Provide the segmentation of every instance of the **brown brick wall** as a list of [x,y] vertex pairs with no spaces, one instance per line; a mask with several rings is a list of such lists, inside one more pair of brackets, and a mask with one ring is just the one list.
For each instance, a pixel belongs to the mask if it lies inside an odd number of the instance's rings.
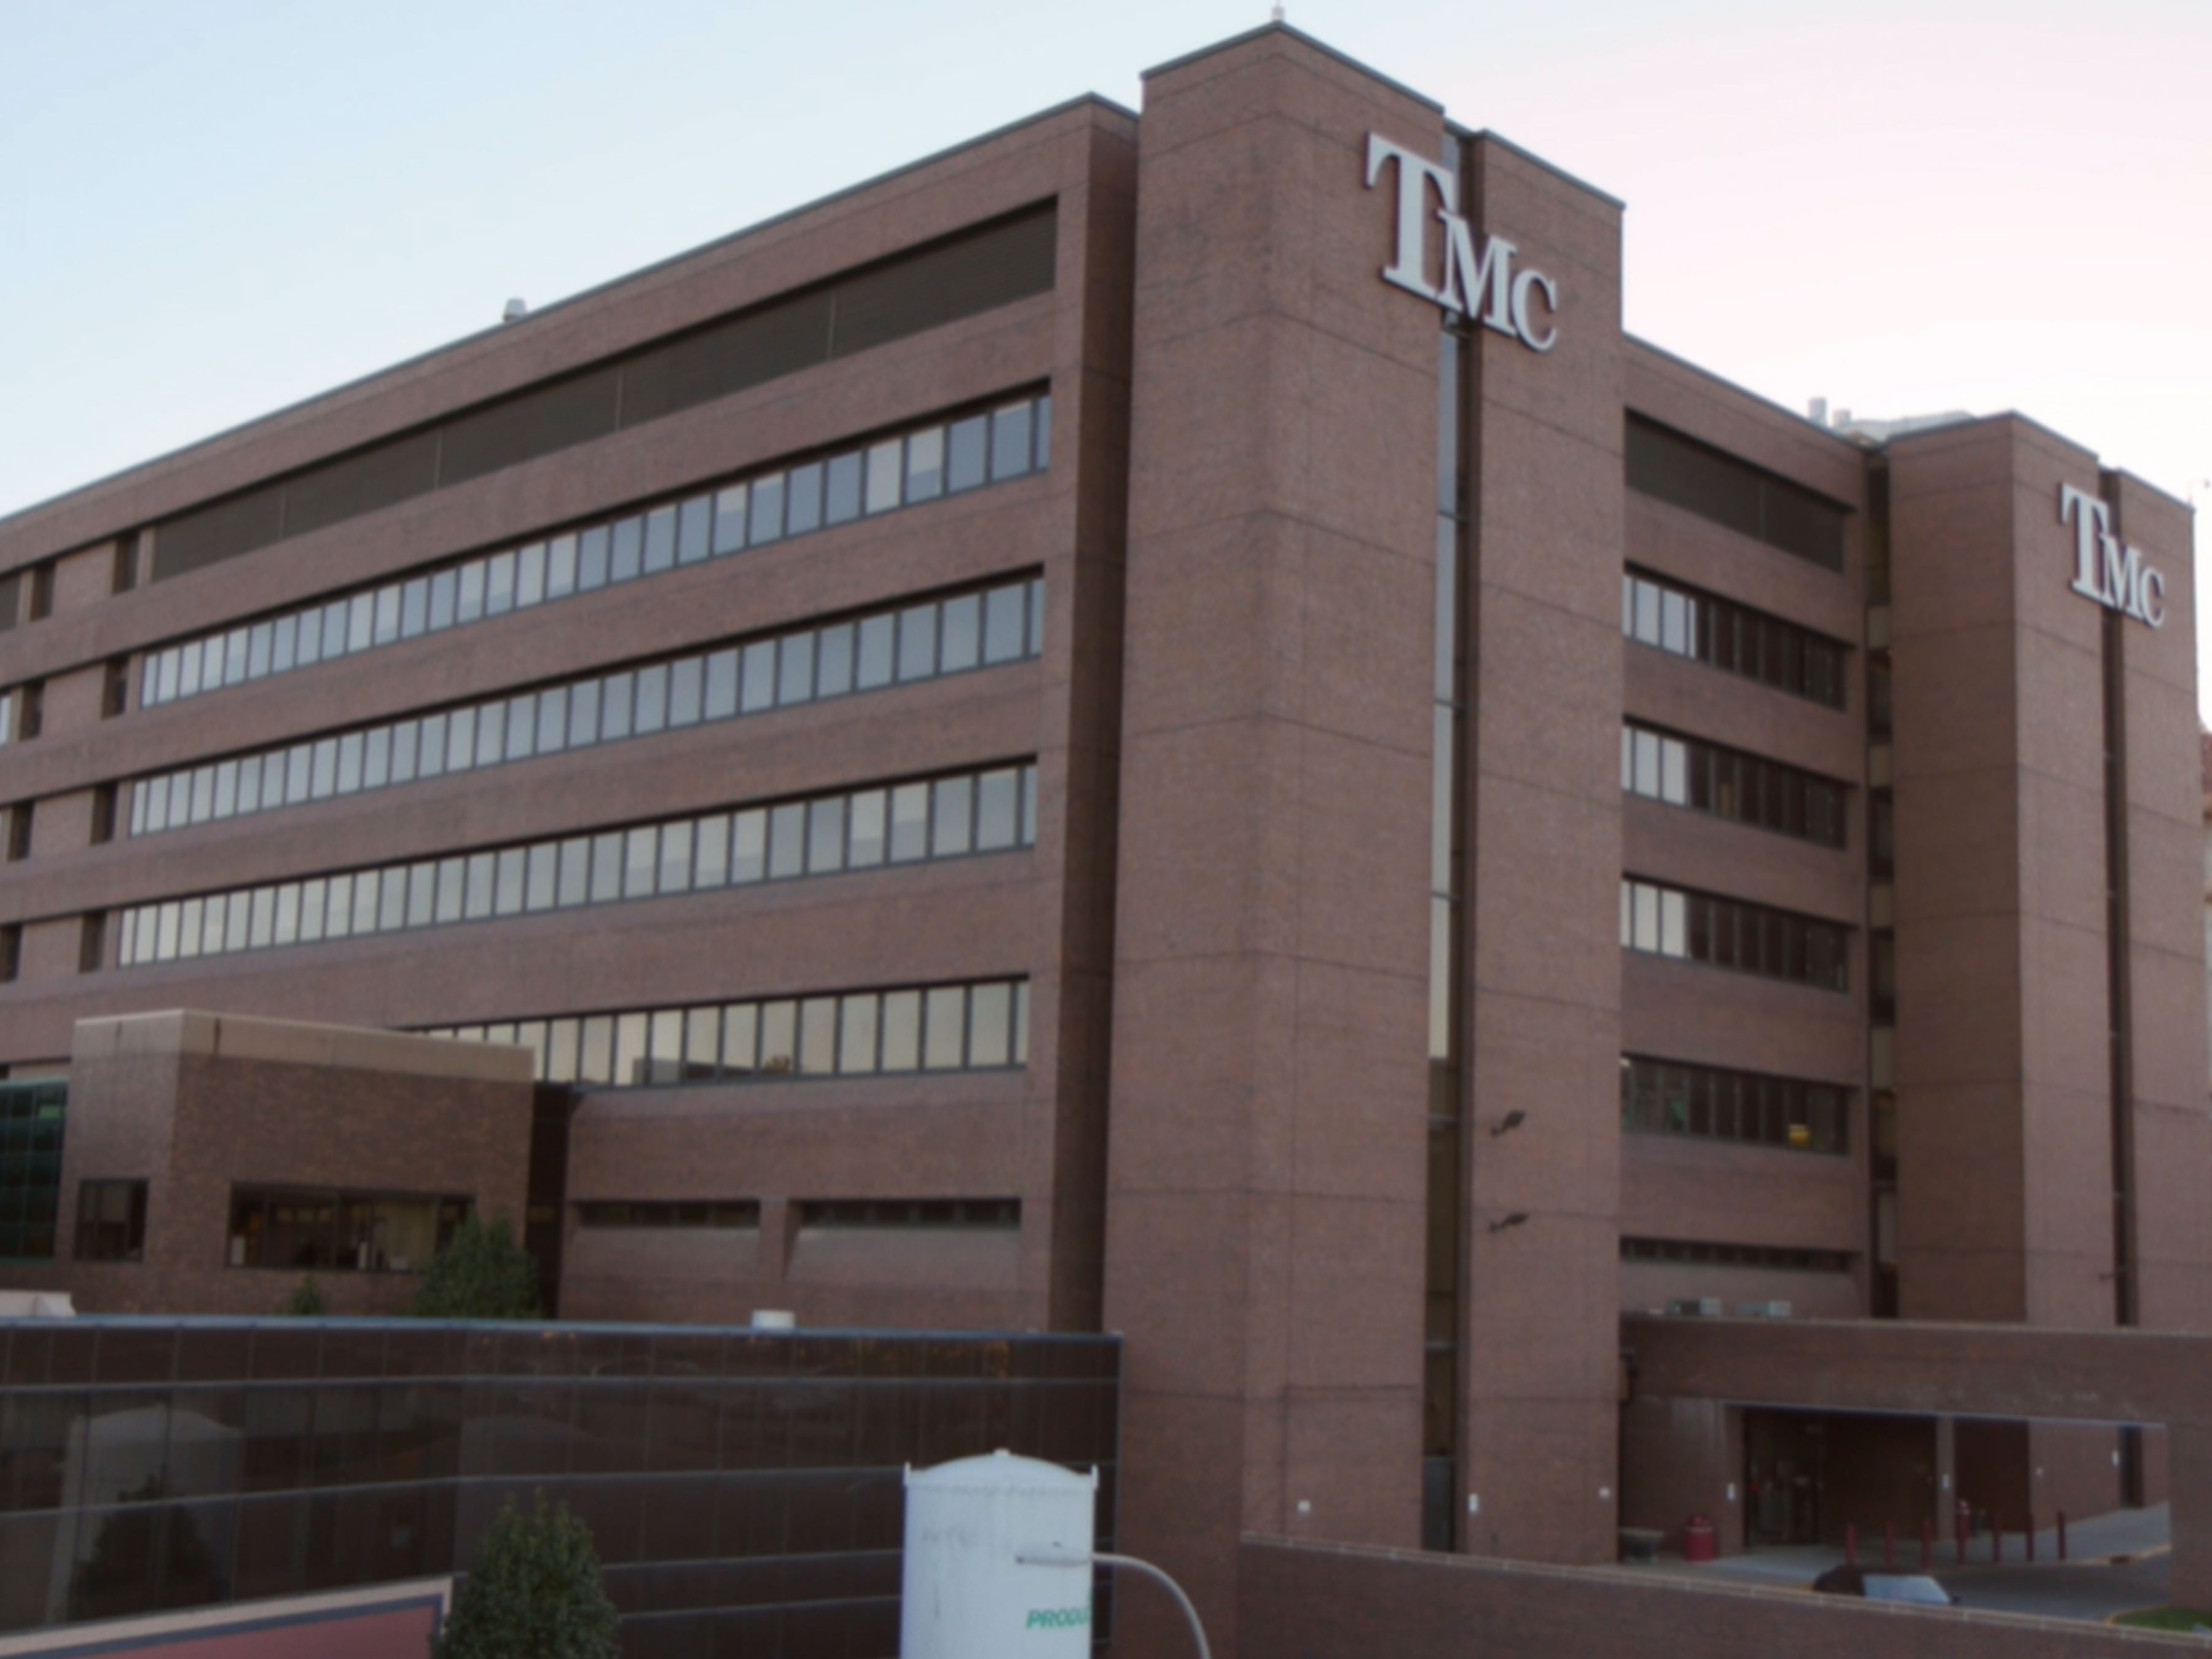
[[1361,188],[1366,134],[1374,130],[1431,155],[1443,137],[1437,110],[1283,31],[1263,31],[1158,71],[1147,81],[1137,235],[1125,697],[1104,1324],[1127,1336],[1120,1535],[1133,1552],[1166,1562],[1231,1641],[1238,1530],[1253,1527],[1410,1544],[1418,1536],[1430,708],[1435,534],[1437,310],[1376,279],[1392,223],[1388,194]]
[[[508,1216],[520,1235],[532,1091],[513,1051],[186,1014],[112,1024],[91,1026],[72,1057],[56,1263],[50,1268],[9,1268],[5,1283],[70,1290],[86,1312],[251,1314],[274,1312],[302,1278],[298,1268],[233,1268],[227,1264],[229,1198],[234,1183],[470,1196],[482,1217]],[[95,1179],[143,1179],[149,1184],[144,1259],[137,1263],[77,1263],[73,1257],[79,1183]],[[402,1311],[417,1281],[415,1274],[325,1272],[317,1275],[334,1313]]]

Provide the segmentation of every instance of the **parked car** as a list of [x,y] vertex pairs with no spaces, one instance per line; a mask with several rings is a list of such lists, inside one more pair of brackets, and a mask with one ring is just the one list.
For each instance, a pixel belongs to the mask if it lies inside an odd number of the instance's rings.
[[1870,1600],[1930,1606],[1956,1606],[1959,1601],[1929,1575],[1874,1571],[1850,1565],[1839,1565],[1826,1571],[1814,1580],[1811,1587],[1817,1593],[1857,1596]]

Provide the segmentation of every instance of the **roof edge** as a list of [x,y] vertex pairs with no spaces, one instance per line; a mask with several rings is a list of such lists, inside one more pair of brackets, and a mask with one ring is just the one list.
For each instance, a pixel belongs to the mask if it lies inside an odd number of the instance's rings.
[[1812,433],[1820,434],[1856,453],[1863,454],[1865,447],[1833,428],[1810,419],[1806,414],[1738,383],[1723,374],[1637,335],[1623,330],[1624,342],[1717,385],[1729,392],[1793,419]]
[[1139,78],[1146,82],[1269,35],[1279,33],[1442,114],[1445,107],[1440,101],[1380,72],[1347,53],[1283,21],[1272,21],[1166,61],[1142,71]]
[[1604,202],[1623,214],[1629,210],[1627,203],[1491,129],[1463,129],[1449,123],[1456,135],[1467,140],[1494,143],[1521,160]]
[[[33,516],[158,467],[183,459],[208,447],[245,436],[265,425],[370,387],[380,380],[422,368],[444,356],[514,331],[645,277],[650,276],[1020,131],[1090,106],[1135,123],[1137,113],[1097,93],[1086,93],[837,190],[557,299],[513,323],[499,322],[459,336],[110,472],[0,514],[0,532]],[[79,538],[51,552],[64,552],[86,542]]]

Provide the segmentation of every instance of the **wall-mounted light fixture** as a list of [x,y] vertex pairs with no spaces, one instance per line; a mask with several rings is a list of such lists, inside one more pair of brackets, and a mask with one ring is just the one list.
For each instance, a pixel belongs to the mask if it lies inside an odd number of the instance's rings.
[[1488,1231],[1494,1234],[1524,1224],[1531,1218],[1528,1212],[1516,1212],[1488,1224]]
[[1526,1121],[1527,1115],[1525,1111],[1516,1109],[1509,1112],[1492,1127],[1490,1133],[1493,1138],[1501,1136],[1522,1126]]

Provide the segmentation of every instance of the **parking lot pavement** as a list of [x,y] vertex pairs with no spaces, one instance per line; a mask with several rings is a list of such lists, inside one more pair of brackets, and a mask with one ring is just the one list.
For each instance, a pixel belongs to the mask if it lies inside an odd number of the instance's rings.
[[2102,1621],[2118,1613],[2166,1604],[2170,1598],[2170,1557],[2163,1553],[2124,1565],[2080,1564],[1967,1567],[1939,1571],[1936,1576],[1965,1607],[2055,1619]]
[[[1966,1566],[1956,1565],[1956,1551],[1948,1543],[1936,1546],[1933,1573],[1966,1607],[2098,1623],[2118,1613],[2166,1604],[2170,1595],[2169,1512],[2161,1505],[2084,1520],[2069,1528],[2069,1561],[2056,1562],[2056,1535],[2047,1529],[2039,1534],[2037,1564],[2025,1563],[2018,1534],[2007,1540],[2005,1562],[1990,1563],[1990,1540],[1984,1536],[1970,1544]],[[1691,1565],[1676,1557],[1662,1557],[1650,1570],[1726,1583],[1808,1589],[1814,1577],[1845,1559],[1842,1550],[1819,1547],[1765,1547],[1708,1564]],[[1919,1571],[1917,1540],[1899,1543],[1898,1571]],[[1859,1563],[1872,1568],[1880,1561],[1879,1540],[1859,1548]]]

